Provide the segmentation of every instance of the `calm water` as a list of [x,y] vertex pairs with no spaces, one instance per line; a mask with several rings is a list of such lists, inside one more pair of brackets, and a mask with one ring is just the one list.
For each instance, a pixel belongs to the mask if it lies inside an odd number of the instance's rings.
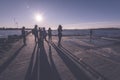
[[21,35],[21,30],[0,30],[0,37],[7,37],[9,35]]
[[[93,35],[97,36],[101,36],[114,37],[120,37],[120,30],[93,30]],[[89,30],[63,30],[63,35],[89,35]],[[21,30],[0,30],[0,37],[4,37],[2,36],[7,37],[9,35],[21,35]],[[53,35],[57,35],[57,31],[55,29],[52,33]]]
[[[100,36],[113,37],[120,37],[120,30],[93,30],[93,35],[96,36]],[[64,30],[63,33],[63,35],[89,35],[90,34],[90,30]],[[57,34],[57,31],[52,32],[55,34]]]

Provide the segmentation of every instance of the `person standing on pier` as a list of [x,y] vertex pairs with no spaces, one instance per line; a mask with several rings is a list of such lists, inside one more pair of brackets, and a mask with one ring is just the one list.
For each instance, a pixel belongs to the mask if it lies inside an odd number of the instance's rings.
[[37,27],[39,26],[35,25],[34,30],[33,28],[32,32],[35,38],[35,42],[37,42],[38,38],[38,31]]
[[23,25],[22,29],[21,33],[22,31],[22,36],[24,45],[26,45],[26,36],[25,27]]
[[39,28],[39,32],[38,45],[39,49],[42,44],[43,46],[43,32],[42,28]]
[[47,41],[46,36],[47,38],[47,33],[45,27],[43,27],[43,38],[46,42]]
[[91,42],[93,34],[93,30],[91,28],[90,30],[90,42]]
[[52,41],[52,31],[50,27],[48,30],[48,38],[49,42]]
[[60,24],[58,27],[58,40],[59,38],[58,42],[58,46],[62,45],[61,44],[62,33],[63,29],[62,31],[62,26]]

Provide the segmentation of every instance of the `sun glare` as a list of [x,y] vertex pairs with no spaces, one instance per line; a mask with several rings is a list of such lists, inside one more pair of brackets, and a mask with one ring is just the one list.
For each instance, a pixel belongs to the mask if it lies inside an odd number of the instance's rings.
[[39,22],[43,21],[43,18],[41,14],[36,14],[35,16],[35,20]]

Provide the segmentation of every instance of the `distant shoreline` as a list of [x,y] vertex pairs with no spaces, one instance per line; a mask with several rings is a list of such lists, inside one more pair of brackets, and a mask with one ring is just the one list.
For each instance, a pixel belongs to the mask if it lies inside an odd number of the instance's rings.
[[[93,36],[106,37],[120,37],[120,29],[118,28],[100,28],[98,29],[92,29],[93,34],[92,33]],[[90,35],[90,31],[91,29],[64,29],[62,33],[63,33],[63,36],[87,36],[85,35],[89,36]],[[6,36],[13,35],[11,36],[21,35],[21,29],[19,28],[20,29],[16,28],[18,29],[14,28],[8,28],[0,30],[0,35],[2,36]],[[58,34],[57,30],[52,30],[52,34],[53,36],[57,36]],[[30,31],[32,29],[26,29],[26,31]]]
[[[0,30],[21,30],[23,28],[0,28]],[[32,30],[32,28],[26,28],[26,30]]]
[[[96,30],[120,30],[120,28],[96,28],[84,29],[64,29],[64,27],[62,28],[65,30],[91,30],[89,29]],[[2,27],[4,28],[0,28],[0,30],[21,30],[23,28],[6,28]],[[26,28],[26,30],[32,30],[32,28]],[[57,29],[52,29],[55,30]]]

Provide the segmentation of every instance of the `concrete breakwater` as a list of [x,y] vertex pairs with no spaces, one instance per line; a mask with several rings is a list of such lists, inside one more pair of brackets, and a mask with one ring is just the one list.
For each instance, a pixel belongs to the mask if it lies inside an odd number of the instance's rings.
[[[0,46],[4,44],[11,43],[16,41],[22,38],[21,34],[21,30],[0,30]],[[26,35],[28,35],[31,31],[32,30],[26,30]]]

